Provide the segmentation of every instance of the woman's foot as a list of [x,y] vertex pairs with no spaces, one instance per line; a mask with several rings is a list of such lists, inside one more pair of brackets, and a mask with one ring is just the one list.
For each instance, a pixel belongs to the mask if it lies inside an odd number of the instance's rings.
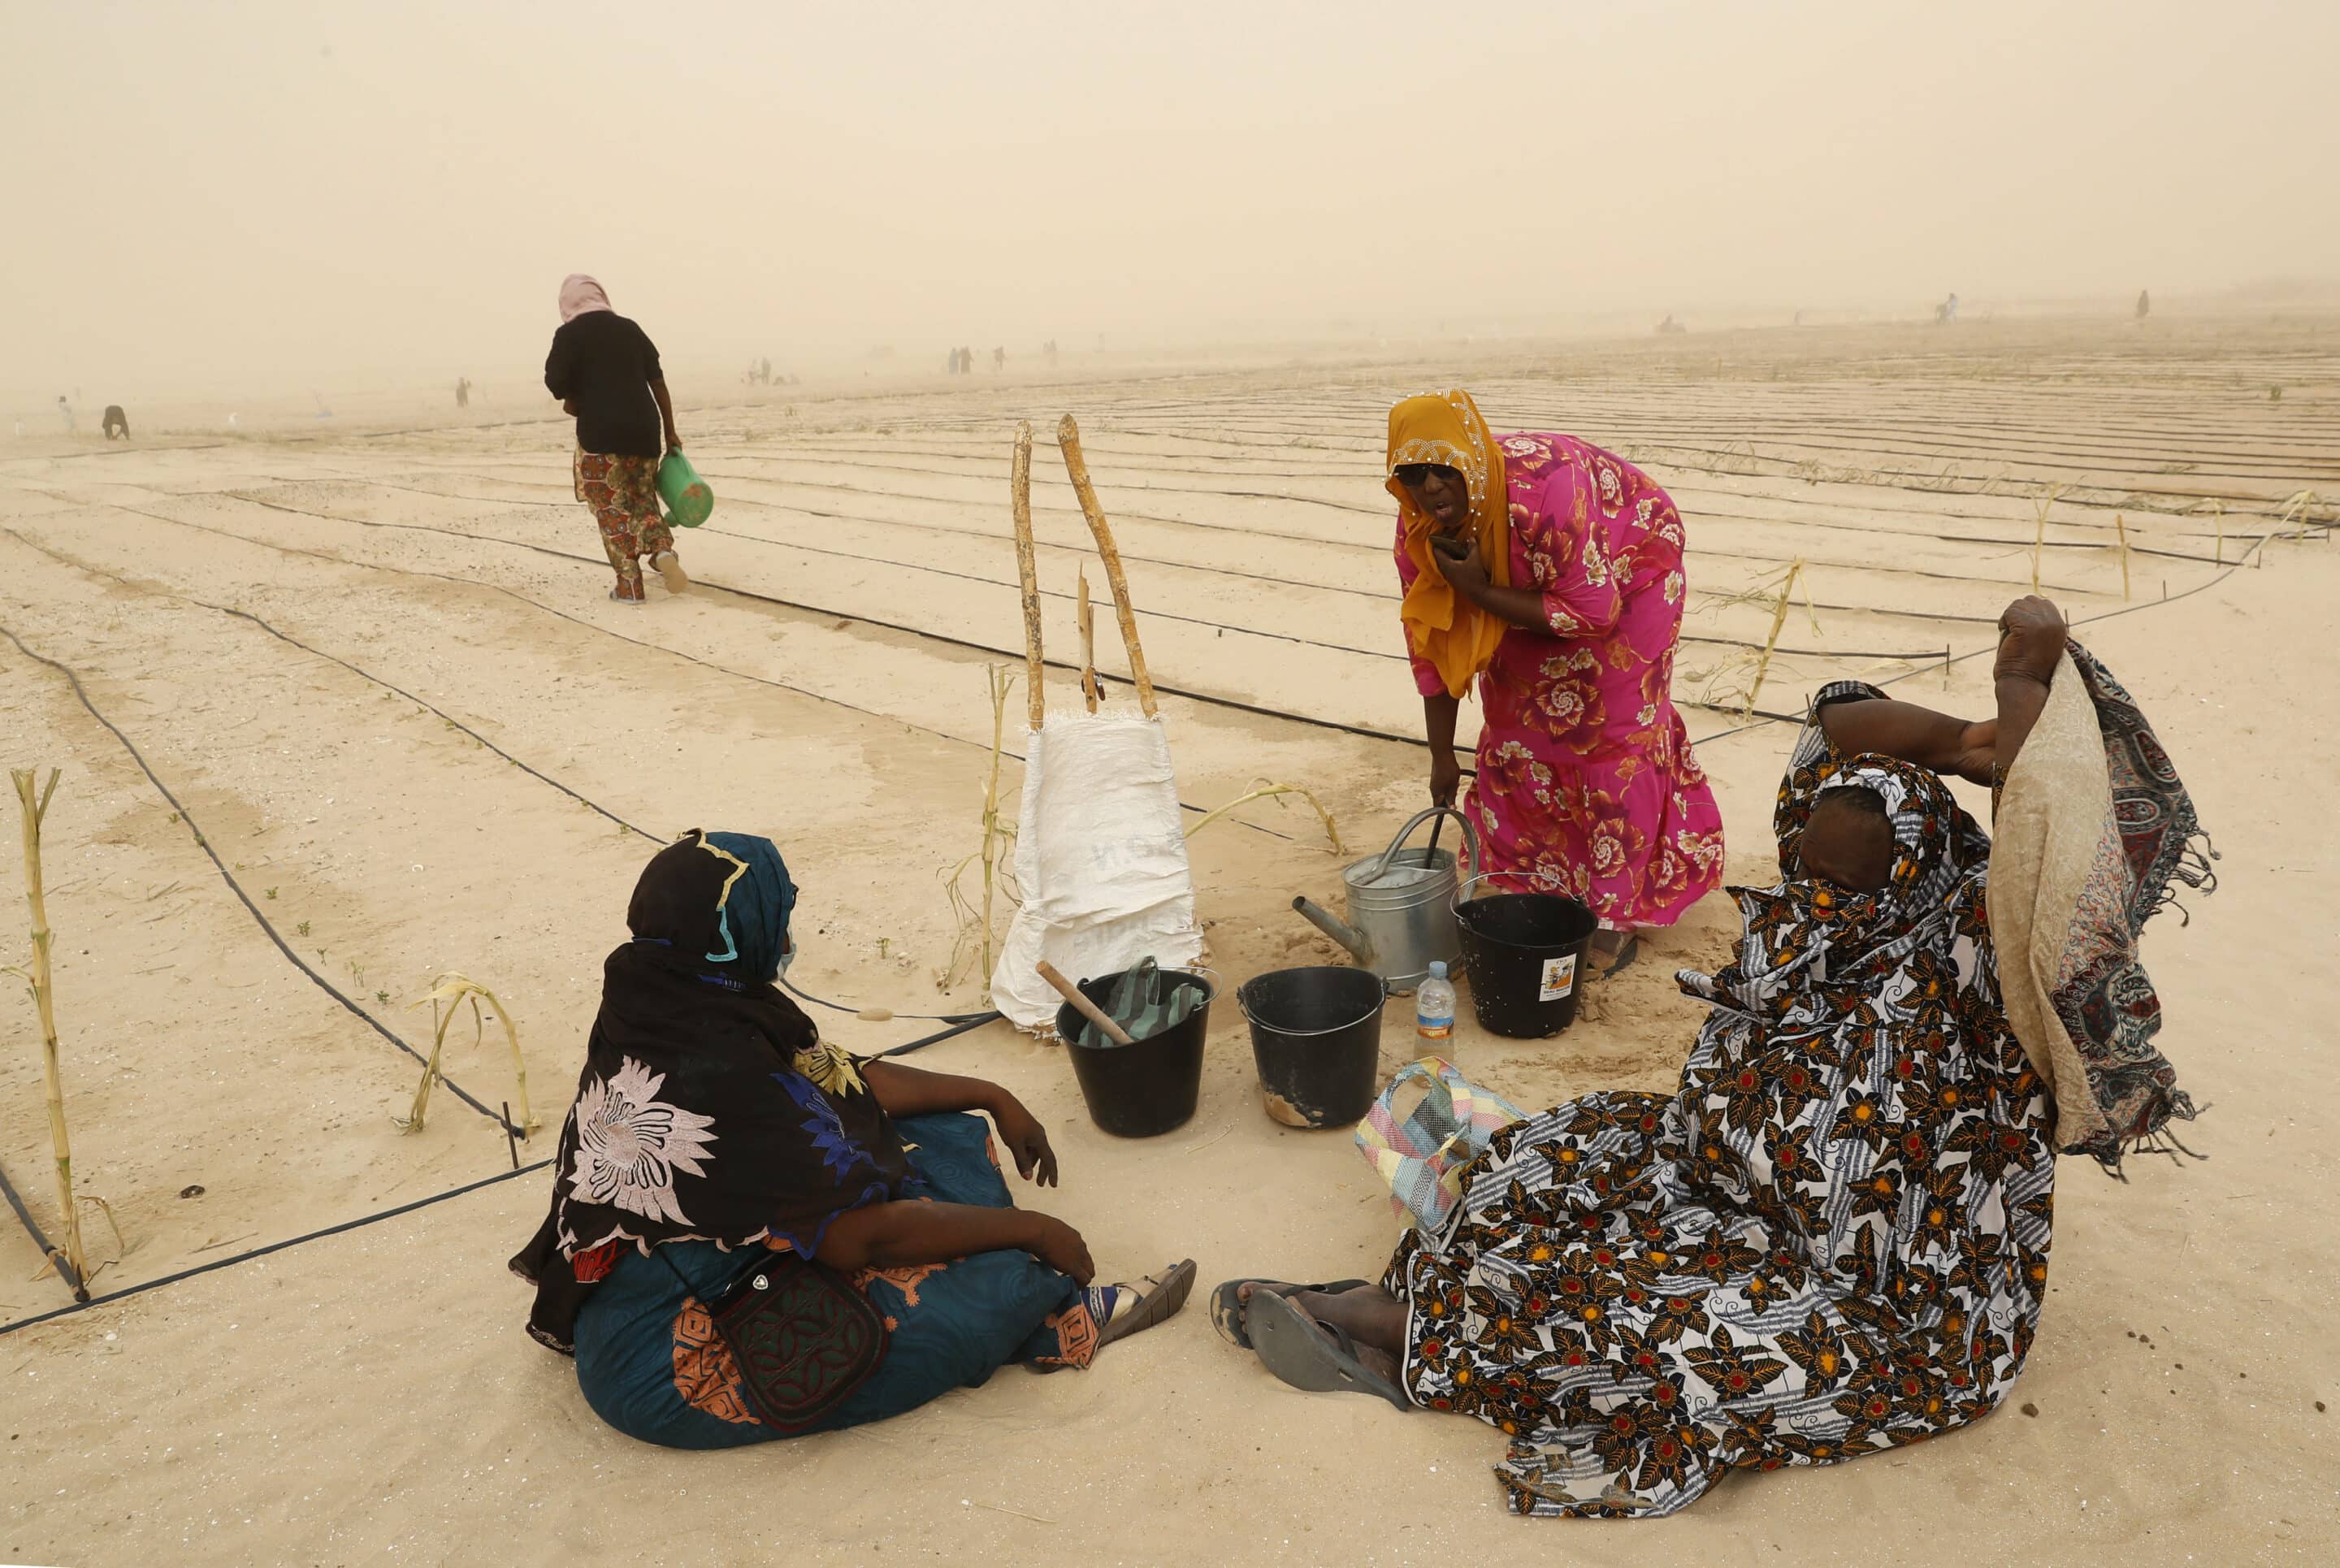
[[1638,935],[1632,932],[1604,929],[1596,932],[1588,946],[1586,952],[1587,959],[1595,978],[1607,978],[1629,967],[1639,956]]
[[1400,1410],[1411,1410],[1413,1403],[1399,1382],[1400,1369],[1396,1346],[1403,1343],[1404,1306],[1376,1288],[1326,1296],[1303,1292],[1288,1296],[1269,1292],[1255,1298],[1248,1321],[1262,1365],[1283,1382],[1307,1392],[1358,1392],[1381,1397]]
[[1145,1275],[1136,1282],[1089,1287],[1090,1308],[1099,1325],[1098,1350],[1167,1320],[1180,1311],[1193,1290],[1198,1270],[1193,1259],[1185,1259],[1155,1275]]
[[1255,1290],[1285,1295],[1303,1291],[1336,1295],[1365,1286],[1368,1282],[1361,1279],[1349,1279],[1315,1285],[1300,1285],[1254,1278],[1225,1280],[1214,1293],[1210,1306],[1215,1328],[1223,1339],[1245,1350],[1254,1348],[1244,1324],[1248,1304]]
[[658,554],[653,558],[652,564],[661,576],[669,593],[679,595],[686,592],[690,585],[675,552],[668,551]]

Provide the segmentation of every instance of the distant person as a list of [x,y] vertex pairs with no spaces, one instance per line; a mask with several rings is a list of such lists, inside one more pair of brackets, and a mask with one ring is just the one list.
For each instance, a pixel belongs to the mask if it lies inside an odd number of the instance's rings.
[[70,434],[77,432],[77,423],[75,415],[66,397],[60,393],[56,400],[56,408],[66,433]]
[[1670,335],[1684,333],[1687,329],[1670,313],[1655,329],[1660,335]]
[[576,421],[574,496],[593,511],[618,583],[609,597],[620,603],[638,605],[647,602],[640,561],[649,558],[672,594],[683,593],[689,586],[658,503],[657,475],[662,454],[681,449],[658,350],[637,323],[615,313],[600,284],[590,276],[573,273],[560,285],[559,306],[563,323],[553,338],[545,370],[545,386]]
[[471,386],[467,378],[459,378],[455,390],[455,400],[459,410],[468,408]]
[[974,362],[972,347],[963,346],[960,351],[962,372],[971,374]]
[[2135,319],[2142,321],[2148,317],[2151,308],[2149,292],[2141,289],[2135,306]]
[[131,438],[125,413],[120,405],[107,405],[103,413],[103,430],[104,437],[109,442],[118,437],[126,442]]
[[767,357],[760,360],[760,384],[769,385],[773,379],[773,372],[771,361]]
[[1005,358],[1006,358],[1004,346],[994,347],[993,361],[995,372],[1004,371]]
[[1936,324],[1949,324],[1957,320],[1958,306],[1958,297],[1952,292],[1942,303],[1937,306]]

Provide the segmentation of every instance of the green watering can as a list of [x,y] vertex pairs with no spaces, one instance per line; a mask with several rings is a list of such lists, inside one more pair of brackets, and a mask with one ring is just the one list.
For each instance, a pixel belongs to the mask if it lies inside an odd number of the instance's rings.
[[665,454],[657,473],[657,487],[668,513],[667,521],[673,526],[694,528],[703,523],[711,513],[713,498],[711,491],[681,450],[670,450]]

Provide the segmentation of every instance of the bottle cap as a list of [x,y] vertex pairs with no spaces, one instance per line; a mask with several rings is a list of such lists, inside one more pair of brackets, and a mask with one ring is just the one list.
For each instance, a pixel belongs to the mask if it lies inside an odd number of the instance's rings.
[[1429,966],[1429,974],[1432,978],[1443,979],[1448,978],[1448,965],[1443,960],[1433,960]]

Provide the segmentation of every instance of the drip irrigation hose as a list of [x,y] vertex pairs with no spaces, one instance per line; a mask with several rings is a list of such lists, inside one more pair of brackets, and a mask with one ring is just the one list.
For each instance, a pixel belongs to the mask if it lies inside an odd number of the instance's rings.
[[79,1303],[87,1303],[91,1296],[85,1282],[79,1276],[63,1251],[50,1242],[7,1177],[5,1169],[0,1169],[0,1193],[41,1252]]
[[[167,800],[193,834],[194,842],[282,955],[321,989],[385,1039],[417,1061],[427,1063],[429,1058],[386,1027],[298,956],[263,913],[216,852],[191,813],[154,771],[127,735],[99,710],[88,695],[77,673],[69,667],[33,650],[9,628],[0,623],[0,632],[25,656],[64,676],[84,708],[113,734],[158,792]],[[502,1124],[499,1113],[480,1101],[442,1073],[437,1080],[460,1100],[488,1119]]]

